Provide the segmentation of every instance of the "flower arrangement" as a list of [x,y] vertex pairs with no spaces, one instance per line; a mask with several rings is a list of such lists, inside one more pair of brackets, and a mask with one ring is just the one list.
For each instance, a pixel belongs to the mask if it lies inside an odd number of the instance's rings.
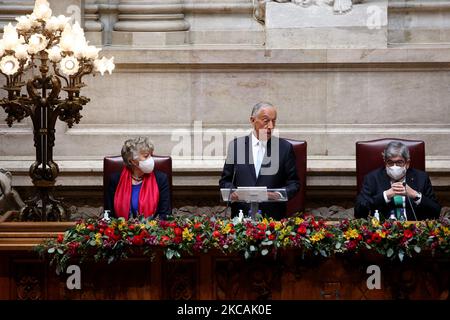
[[183,254],[191,254],[216,249],[226,253],[243,253],[246,258],[259,254],[263,255],[274,254],[280,249],[295,248],[303,252],[325,257],[342,253],[355,253],[362,249],[372,250],[391,259],[397,257],[402,261],[405,255],[410,257],[425,250],[446,255],[450,254],[450,221],[445,219],[413,223],[387,220],[381,223],[375,219],[346,220],[332,224],[307,214],[278,221],[260,217],[254,220],[237,217],[233,219],[222,219],[212,216],[199,215],[188,218],[172,218],[168,220],[135,219],[131,220],[120,219],[78,221],[75,226],[56,238],[47,240],[38,246],[37,251],[42,255],[48,255],[51,264],[56,264],[58,272],[64,269],[70,260],[78,259],[80,263],[89,258],[111,262],[126,258],[136,252],[152,258],[156,250],[164,250],[167,259],[178,258]]

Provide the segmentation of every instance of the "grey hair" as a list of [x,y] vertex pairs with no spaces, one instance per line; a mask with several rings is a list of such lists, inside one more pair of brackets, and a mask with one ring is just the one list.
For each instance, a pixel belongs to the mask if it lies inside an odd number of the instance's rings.
[[410,155],[408,147],[403,143],[399,141],[391,141],[386,147],[382,154],[385,161],[391,158],[399,156],[403,157],[406,161],[410,160]]
[[148,152],[152,153],[154,149],[154,144],[146,138],[142,137],[131,139],[125,141],[121,151],[121,154],[124,162],[127,167],[131,167],[131,160],[135,160],[138,159],[141,152]]
[[271,103],[267,102],[260,102],[256,104],[253,107],[251,114],[252,117],[256,116],[261,109],[266,107],[275,108]]

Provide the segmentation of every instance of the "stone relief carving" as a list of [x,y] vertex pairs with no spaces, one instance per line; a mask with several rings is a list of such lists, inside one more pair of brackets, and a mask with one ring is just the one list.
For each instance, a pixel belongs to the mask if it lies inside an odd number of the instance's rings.
[[361,3],[365,0],[253,0],[254,14],[255,19],[263,24],[265,20],[265,4],[272,1],[280,3],[284,3],[291,2],[304,7],[308,7],[312,5],[323,6],[331,6],[335,14],[343,14],[348,12],[352,10],[353,4]]
[[22,209],[25,205],[17,191],[12,188],[12,174],[4,169],[0,169],[0,214],[12,210],[18,210]]

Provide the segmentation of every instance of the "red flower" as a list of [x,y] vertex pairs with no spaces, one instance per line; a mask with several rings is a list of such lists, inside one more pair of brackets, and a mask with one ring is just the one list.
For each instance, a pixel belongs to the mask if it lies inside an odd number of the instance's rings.
[[174,232],[175,236],[180,237],[178,236],[182,236],[182,229],[178,227],[176,227],[175,229],[174,227]]
[[198,222],[194,224],[194,229],[200,229],[202,225],[202,223]]
[[306,226],[302,225],[297,229],[297,233],[304,235],[307,233],[307,229]]
[[264,223],[259,223],[261,224],[258,224],[257,228],[260,230],[265,231],[267,227]]
[[268,237],[269,240],[275,240],[275,238],[276,238],[274,234],[270,234]]
[[176,236],[173,240],[174,243],[177,244],[181,243],[182,241],[182,237],[180,236]]
[[378,235],[380,234],[376,232],[372,234],[371,239],[368,239],[372,241],[373,241],[377,243],[380,243],[382,239],[380,235]]
[[404,236],[407,240],[408,239],[412,238],[414,234],[413,233],[411,230],[407,229],[405,230],[404,231]]
[[89,224],[86,228],[91,231],[94,231],[95,229],[94,225],[93,224]]
[[129,230],[133,231],[135,228],[135,226],[133,225],[129,225]]
[[212,235],[213,235],[214,238],[219,238],[220,236],[220,232],[216,230],[215,230]]
[[142,246],[144,243],[143,237],[139,235],[134,236],[131,240],[132,244],[138,246]]
[[105,229],[104,234],[110,238],[113,238],[114,236],[114,230],[111,228],[109,227]]
[[62,243],[64,239],[64,235],[62,234],[58,234],[57,238],[57,242],[60,243]]

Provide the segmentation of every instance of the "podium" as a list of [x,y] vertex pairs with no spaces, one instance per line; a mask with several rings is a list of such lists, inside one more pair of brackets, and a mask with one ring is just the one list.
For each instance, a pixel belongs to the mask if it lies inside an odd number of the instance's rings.
[[[266,187],[261,187],[249,187],[227,188],[221,188],[222,200],[228,203],[233,202],[237,202],[250,203],[250,212],[249,216],[253,219],[259,210],[259,204],[265,202],[287,202],[288,200],[286,189],[280,188],[269,189]],[[238,197],[237,201],[236,199],[232,200],[233,192]],[[248,215],[245,212],[244,215]]]

